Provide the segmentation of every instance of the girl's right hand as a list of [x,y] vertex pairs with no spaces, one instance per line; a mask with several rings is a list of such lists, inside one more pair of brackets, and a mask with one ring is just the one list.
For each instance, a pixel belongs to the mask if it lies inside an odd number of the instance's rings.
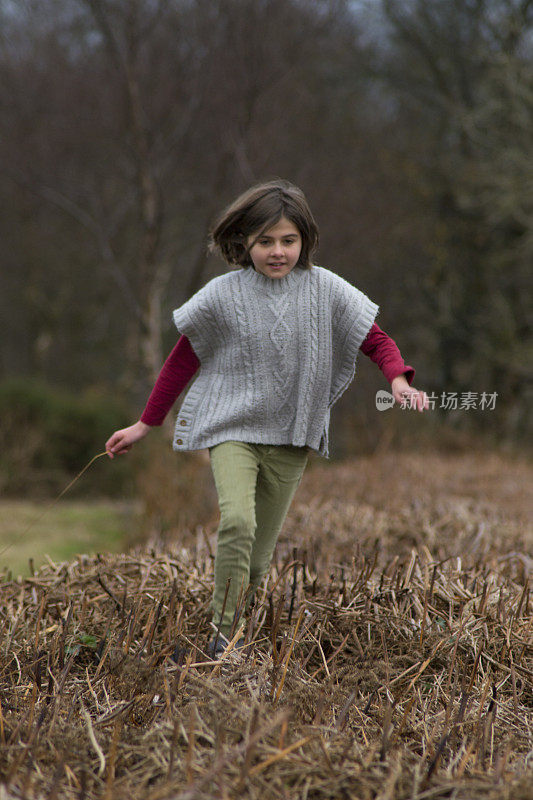
[[152,427],[140,421],[124,429],[118,430],[110,437],[106,443],[105,448],[109,457],[112,458],[116,455],[122,454],[128,452],[131,448],[133,444],[146,436]]

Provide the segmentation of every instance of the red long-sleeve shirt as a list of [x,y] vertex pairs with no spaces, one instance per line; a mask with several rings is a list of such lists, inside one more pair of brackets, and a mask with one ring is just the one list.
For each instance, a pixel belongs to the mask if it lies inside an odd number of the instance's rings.
[[[161,425],[178,397],[199,368],[200,363],[187,337],[182,335],[164,363],[141,417],[141,421],[150,426]],[[410,385],[414,382],[415,368],[406,365],[394,340],[383,331],[374,323],[359,349],[379,366],[389,383],[400,374],[404,374]]]

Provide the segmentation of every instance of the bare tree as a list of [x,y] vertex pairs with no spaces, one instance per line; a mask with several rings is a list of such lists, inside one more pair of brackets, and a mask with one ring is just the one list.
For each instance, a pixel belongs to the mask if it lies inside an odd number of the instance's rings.
[[521,413],[500,421],[509,427],[528,425],[531,417],[527,402],[531,373],[525,361],[531,345],[531,315],[523,302],[531,256],[532,217],[530,132],[533,124],[532,79],[533,3],[522,0],[482,0],[478,2],[434,0],[382,0],[382,11],[390,32],[375,68],[402,102],[396,116],[413,129],[413,138],[399,144],[410,163],[411,182],[426,209],[431,203],[424,270],[419,284],[438,343],[439,381],[443,389],[450,385],[466,390],[490,385],[520,404]]
[[[85,234],[105,272],[114,283],[114,307],[128,312],[131,345],[126,361],[133,363],[138,352],[147,381],[152,381],[161,363],[162,310],[165,314],[169,288],[179,303],[209,278],[206,250],[207,229],[216,210],[237,191],[265,175],[292,172],[304,156],[290,128],[306,112],[306,78],[334,44],[336,18],[346,3],[312,4],[308,9],[295,2],[242,0],[199,0],[195,3],[166,0],[62,0],[58,2],[28,0],[4,42],[4,95],[7,111],[3,125],[11,144],[0,151],[0,170],[14,185],[72,219]],[[41,59],[40,69],[46,80],[32,85],[36,51]],[[34,123],[22,140],[15,132],[29,115]],[[16,46],[7,44],[18,34]]]

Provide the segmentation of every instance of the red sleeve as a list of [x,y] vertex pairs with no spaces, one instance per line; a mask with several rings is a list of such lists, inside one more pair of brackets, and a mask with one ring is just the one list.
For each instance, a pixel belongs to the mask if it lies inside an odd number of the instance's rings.
[[409,384],[411,386],[415,375],[414,368],[405,364],[398,347],[392,338],[389,336],[374,323],[371,328],[360,348],[362,352],[378,365],[389,383],[399,375],[404,374]]
[[187,337],[182,335],[164,363],[141,417],[141,421],[148,425],[153,426],[161,425],[177,398],[197,371],[200,363]]

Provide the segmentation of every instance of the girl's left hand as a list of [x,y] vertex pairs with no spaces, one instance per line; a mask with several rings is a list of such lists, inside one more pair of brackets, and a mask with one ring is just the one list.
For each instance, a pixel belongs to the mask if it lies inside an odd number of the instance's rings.
[[392,393],[395,401],[400,405],[403,403],[409,409],[414,409],[422,412],[429,409],[429,401],[426,393],[410,385],[404,375],[400,375],[393,379],[391,386]]

